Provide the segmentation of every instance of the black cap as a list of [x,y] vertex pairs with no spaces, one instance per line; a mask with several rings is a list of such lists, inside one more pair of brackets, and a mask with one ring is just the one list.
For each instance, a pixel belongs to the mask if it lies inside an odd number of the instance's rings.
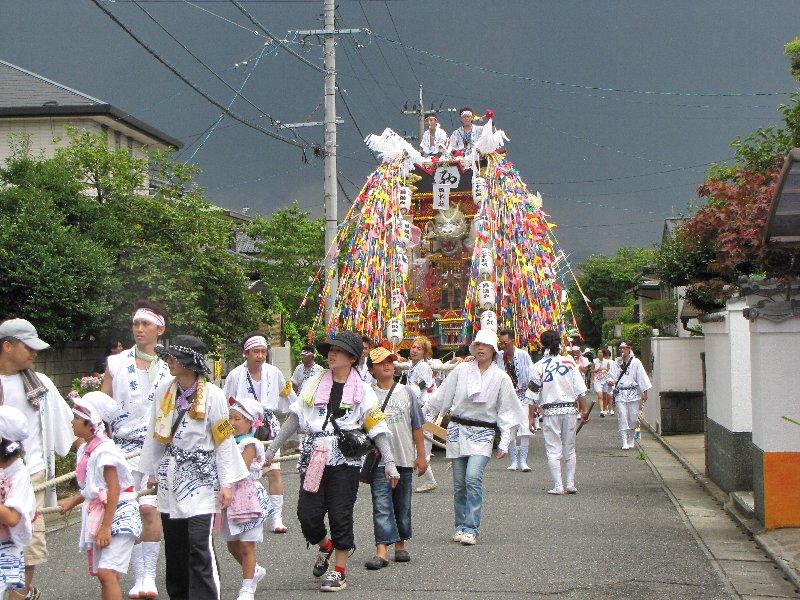
[[363,343],[362,336],[354,331],[344,331],[331,336],[328,341],[317,344],[317,350],[323,356],[327,356],[333,346],[344,351],[355,358],[359,358],[362,354],[363,350]]
[[169,356],[173,357],[185,368],[196,373],[207,374],[208,370],[205,362],[207,350],[205,345],[199,338],[189,335],[179,335],[173,338],[168,348],[160,344],[156,346],[155,351],[160,358],[165,359]]

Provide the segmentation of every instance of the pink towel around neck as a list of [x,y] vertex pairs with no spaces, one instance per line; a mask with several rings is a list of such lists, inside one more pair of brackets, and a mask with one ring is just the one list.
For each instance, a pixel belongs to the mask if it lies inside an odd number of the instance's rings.
[[[361,377],[355,368],[351,368],[344,386],[341,403],[342,406],[354,406],[360,404],[363,396],[363,390]],[[326,406],[329,401],[333,382],[332,371],[328,370],[323,376],[317,389],[314,396],[314,406],[319,407]]]

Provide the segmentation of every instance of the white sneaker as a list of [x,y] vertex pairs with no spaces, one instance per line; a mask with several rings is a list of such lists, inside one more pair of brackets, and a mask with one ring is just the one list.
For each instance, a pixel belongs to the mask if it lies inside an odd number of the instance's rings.
[[133,587],[129,590],[128,597],[131,599],[136,599],[140,598],[141,579],[136,579]]
[[255,589],[263,578],[265,577],[266,573],[266,569],[260,565],[257,564],[255,568],[253,579],[253,588]]
[[464,531],[456,531],[452,538],[453,541],[457,543],[461,543],[464,535]]
[[475,534],[467,532],[464,532],[461,537],[461,544],[467,546],[476,545],[477,541],[477,538]]
[[518,467],[516,463],[511,463],[507,468],[507,470],[511,471],[515,471],[519,468]]
[[427,483],[422,485],[418,487],[413,491],[416,493],[426,493],[435,490],[438,486],[438,484],[434,482],[435,483]]
[[553,495],[563,495],[564,493],[564,489],[562,488],[555,488],[555,487],[547,491],[547,493]]
[[522,462],[519,466],[519,470],[526,473],[531,471],[531,469],[527,463],[526,462]]
[[577,489],[574,485],[570,485],[568,484],[565,489],[566,493],[569,494],[575,494],[577,493]]
[[237,600],[254,600],[255,594],[255,589],[248,587],[242,586],[239,591],[238,595]]

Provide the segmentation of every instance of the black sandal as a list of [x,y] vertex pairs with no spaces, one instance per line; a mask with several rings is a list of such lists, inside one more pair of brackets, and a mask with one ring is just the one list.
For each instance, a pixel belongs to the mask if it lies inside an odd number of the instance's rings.
[[394,558],[395,562],[410,562],[411,558],[409,553],[406,549],[403,549],[395,551]]
[[376,555],[371,559],[365,563],[365,567],[369,570],[378,570],[388,566],[389,565],[389,561],[380,557]]

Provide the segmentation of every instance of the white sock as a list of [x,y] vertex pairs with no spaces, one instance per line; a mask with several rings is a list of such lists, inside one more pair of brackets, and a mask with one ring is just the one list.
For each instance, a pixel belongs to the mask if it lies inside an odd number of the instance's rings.
[[156,577],[157,565],[160,551],[161,541],[155,542],[143,542],[139,545],[142,546],[143,568],[143,572],[144,578],[154,581]]
[[566,486],[569,488],[574,488],[575,486],[576,455],[574,455],[565,461],[566,465]]
[[272,520],[274,526],[279,523],[282,524],[282,509],[283,505],[284,497],[283,495],[270,495],[269,498],[276,512],[272,516]]
[[130,564],[132,568],[132,574],[134,581],[134,587],[138,588],[142,581],[143,575],[143,544],[139,543],[134,545],[131,555]]
[[240,586],[244,589],[255,589],[254,579],[243,579],[242,586]]
[[554,483],[554,489],[563,489],[563,486],[561,474],[561,462],[559,458],[548,456],[548,464]]

